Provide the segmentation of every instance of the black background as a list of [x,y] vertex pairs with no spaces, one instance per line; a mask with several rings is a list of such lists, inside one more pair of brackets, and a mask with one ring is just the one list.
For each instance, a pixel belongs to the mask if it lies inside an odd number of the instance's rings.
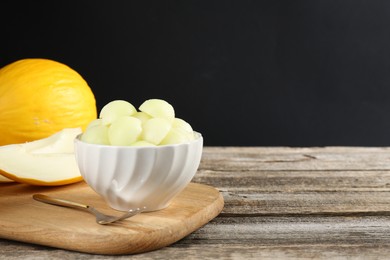
[[151,98],[164,98],[175,107],[177,116],[187,120],[195,129],[204,135],[205,145],[274,146],[317,146],[338,145],[361,146],[390,146],[390,1],[367,0],[279,1],[275,0],[263,1],[123,1],[2,1],[0,11],[0,67],[23,58],[48,58],[63,62],[77,71],[85,78],[94,92],[99,110],[105,104],[114,99],[125,99],[137,107],[145,100]]

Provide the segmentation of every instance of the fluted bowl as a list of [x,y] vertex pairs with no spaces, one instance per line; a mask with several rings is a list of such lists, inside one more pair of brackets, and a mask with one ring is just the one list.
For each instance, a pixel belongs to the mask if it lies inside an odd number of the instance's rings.
[[153,211],[163,209],[167,207],[175,196],[183,190],[193,178],[199,166],[201,158],[203,146],[203,139],[201,133],[195,133],[196,138],[191,142],[179,144],[148,147],[114,146],[93,144],[84,142],[80,140],[81,135],[75,139],[75,152],[76,160],[82,176],[87,184],[107,202],[109,206],[116,210],[125,211],[136,208],[146,208],[146,211]]

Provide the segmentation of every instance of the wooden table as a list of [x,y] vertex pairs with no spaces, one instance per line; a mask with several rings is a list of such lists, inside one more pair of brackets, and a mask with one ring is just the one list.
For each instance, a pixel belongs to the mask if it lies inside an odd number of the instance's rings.
[[5,240],[0,240],[0,259],[162,259],[256,259],[311,258],[320,259],[343,258],[366,259],[385,259],[390,257],[390,148],[336,147],[315,148],[253,147],[205,147],[201,165],[193,182],[208,184],[218,188],[223,195],[226,205],[220,215],[203,227],[173,245],[156,251],[130,256],[111,256],[92,255]]

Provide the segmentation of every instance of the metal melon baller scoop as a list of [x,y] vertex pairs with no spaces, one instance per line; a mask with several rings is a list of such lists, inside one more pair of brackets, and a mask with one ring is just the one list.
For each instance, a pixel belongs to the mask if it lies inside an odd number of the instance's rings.
[[95,209],[94,207],[67,200],[56,198],[41,194],[34,194],[33,197],[35,200],[49,204],[66,207],[78,209],[83,210],[95,215],[97,223],[103,225],[112,223],[123,220],[136,215],[140,213],[146,209],[144,208],[140,208],[132,209],[120,216],[113,216],[104,214]]

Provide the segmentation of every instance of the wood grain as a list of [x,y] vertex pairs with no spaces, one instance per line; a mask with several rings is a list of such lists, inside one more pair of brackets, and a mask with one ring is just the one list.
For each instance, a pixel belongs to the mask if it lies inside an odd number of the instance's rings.
[[[132,256],[133,259],[260,259],[387,259],[390,254],[390,169],[390,148],[384,147],[314,147],[310,148],[272,147],[205,147],[200,167],[192,182],[215,186],[224,197],[225,205],[221,213],[206,225],[186,236],[177,242],[158,250]],[[90,255],[43,247],[0,239],[0,254],[11,258],[27,256],[44,257],[55,259],[90,259]],[[93,259],[108,259],[105,257],[96,255]],[[126,259],[125,255],[118,259]]]
[[204,225],[216,216],[223,209],[223,198],[215,188],[206,185],[191,183],[174,199],[169,207],[159,211],[142,213],[126,220],[108,225],[100,225],[95,222],[94,216],[82,211],[45,204],[32,199],[32,193],[44,193],[57,197],[75,201],[88,205],[92,204],[98,209],[107,213],[116,214],[107,205],[92,189],[83,182],[76,184],[70,185],[59,188],[46,188],[32,187],[21,184],[13,184],[3,185],[0,191],[0,237],[8,239],[95,254],[125,254],[145,252],[155,250],[173,243],[184,237]]

